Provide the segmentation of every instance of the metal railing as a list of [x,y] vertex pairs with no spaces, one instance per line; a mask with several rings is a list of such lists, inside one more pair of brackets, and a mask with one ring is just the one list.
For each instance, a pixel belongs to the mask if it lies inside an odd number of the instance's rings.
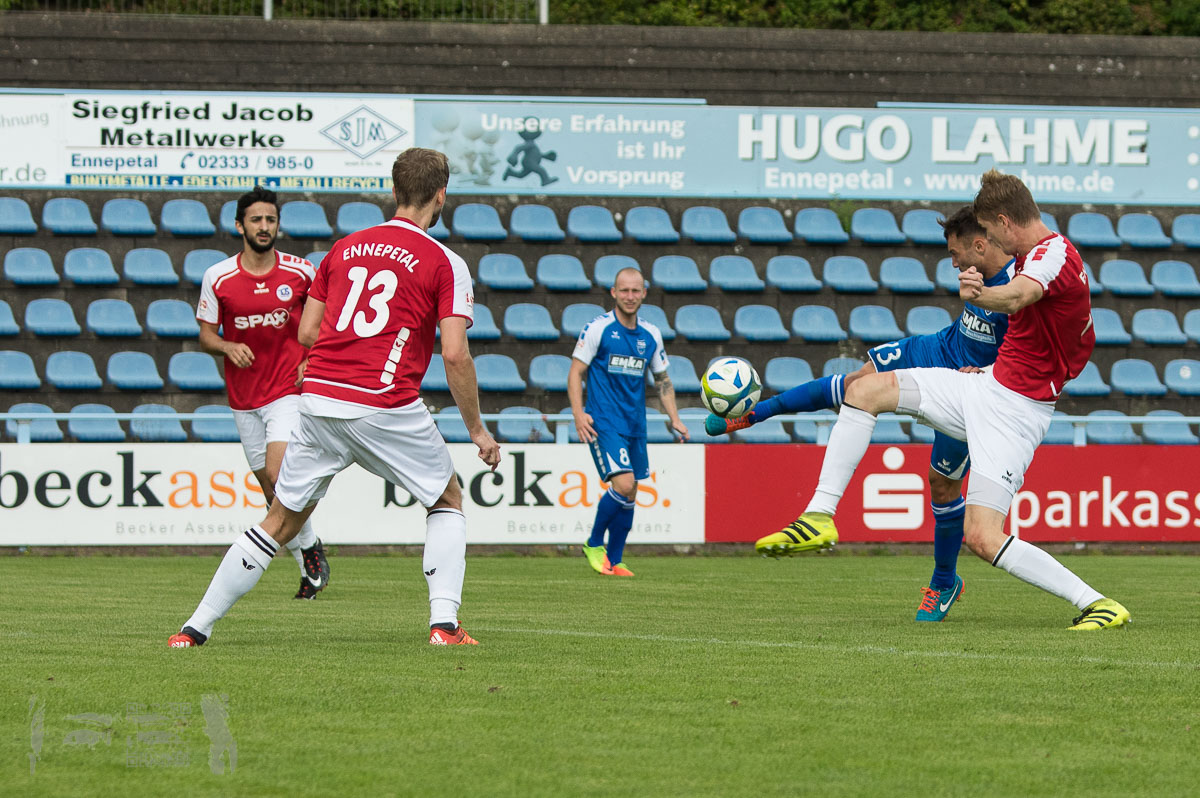
[[375,19],[485,23],[512,22],[549,24],[549,0],[0,0],[0,10],[41,13],[63,13],[262,17],[268,19]]

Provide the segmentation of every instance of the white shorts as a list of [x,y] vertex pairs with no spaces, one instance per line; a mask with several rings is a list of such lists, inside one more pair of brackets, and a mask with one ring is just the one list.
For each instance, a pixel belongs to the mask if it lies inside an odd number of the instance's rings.
[[[958,439],[968,441],[972,476],[968,489],[966,503],[985,506],[1007,514],[1014,494],[1022,487],[1024,475],[1049,427],[1053,414],[1053,403],[1036,401],[1000,385],[990,373],[965,373],[943,368],[920,368],[895,371],[901,391],[898,412],[913,416],[937,430]],[[919,408],[910,405],[919,392]]]
[[262,407],[252,410],[233,410],[233,416],[247,460],[252,470],[257,471],[263,469],[266,463],[266,447],[269,442],[286,442],[290,439],[292,431],[298,426],[300,417],[299,408],[300,395],[289,395],[276,400]]
[[454,471],[448,449],[425,405],[419,400],[404,408],[374,413],[359,418],[347,419],[300,414],[300,422],[289,443],[275,488],[275,495],[284,506],[299,511],[319,501],[324,495],[333,477],[352,463],[357,463],[366,470],[404,488],[424,506],[429,508],[442,495]]

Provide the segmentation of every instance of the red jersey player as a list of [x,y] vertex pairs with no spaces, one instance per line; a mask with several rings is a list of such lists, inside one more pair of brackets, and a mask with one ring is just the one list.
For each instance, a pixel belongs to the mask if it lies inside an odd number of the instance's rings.
[[[274,496],[274,487],[289,437],[299,420],[298,368],[307,352],[298,339],[300,316],[314,276],[314,267],[306,260],[274,249],[279,225],[276,193],[258,186],[238,199],[235,223],[243,239],[243,251],[208,268],[203,277],[197,315],[201,330],[199,342],[205,351],[224,358],[226,389],[244,451],[269,505]],[[311,599],[328,584],[330,573],[323,546],[308,522],[288,546],[301,568],[301,583],[295,598]]]
[[466,526],[460,490],[447,447],[417,391],[434,349],[435,330],[441,329],[441,349],[450,388],[481,459],[494,470],[501,452],[480,418],[475,372],[465,336],[474,312],[470,274],[461,258],[426,234],[443,207],[450,170],[445,155],[432,150],[411,147],[396,158],[392,171],[396,218],[338,241],[325,258],[309,296],[300,325],[300,342],[312,345],[305,372],[300,422],[285,453],[273,502],[264,521],[238,538],[224,558],[196,612],[169,642],[170,647],[191,647],[205,643],[216,621],[257,582],[279,546],[294,538],[335,475],[352,463],[404,488],[427,508],[427,534],[422,566],[429,588],[431,645],[475,644],[457,622],[465,567]]

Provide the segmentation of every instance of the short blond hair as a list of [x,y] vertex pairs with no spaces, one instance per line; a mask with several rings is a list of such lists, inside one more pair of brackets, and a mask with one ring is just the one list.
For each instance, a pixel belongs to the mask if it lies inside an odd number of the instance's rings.
[[973,207],[976,218],[994,222],[1001,214],[1018,224],[1028,224],[1040,218],[1040,211],[1029,190],[1018,177],[991,169],[982,176],[980,189],[975,198]]

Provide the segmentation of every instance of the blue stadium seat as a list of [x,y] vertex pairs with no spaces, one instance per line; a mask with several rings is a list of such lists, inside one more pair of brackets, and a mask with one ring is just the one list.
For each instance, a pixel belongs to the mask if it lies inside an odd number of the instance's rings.
[[229,407],[224,405],[211,404],[196,407],[194,413],[203,414],[203,418],[195,418],[191,424],[193,436],[198,440],[205,442],[240,442],[240,435],[236,426],[232,412]]
[[822,289],[822,283],[814,276],[810,262],[803,257],[788,255],[781,255],[770,258],[766,268],[766,283],[783,292],[817,293]]
[[511,357],[501,354],[483,354],[475,357],[475,364],[480,391],[499,392],[520,392],[525,390],[527,384],[520,376],[515,362]]
[[680,239],[679,233],[675,230],[668,214],[664,209],[653,206],[636,206],[629,209],[625,217],[625,233],[641,244],[677,243]]
[[120,299],[96,299],[89,304],[86,314],[86,327],[94,334],[101,337],[140,337],[144,329],[138,322],[133,308],[127,301]]
[[204,204],[194,199],[173,199],[164,203],[161,212],[161,222],[164,229],[171,234],[178,237],[205,237],[215,235],[216,229]]
[[857,371],[864,365],[864,361],[852,357],[840,356],[828,359],[823,365],[822,372],[822,377],[832,376],[838,374],[849,374]]
[[103,383],[98,373],[92,357],[86,353],[74,351],[56,351],[49,355],[46,362],[46,378],[57,390],[85,390],[96,391],[101,389]]
[[[647,407],[646,436],[647,443],[675,443],[678,439],[670,426],[669,421],[656,421],[648,417],[659,413],[658,411]],[[570,426],[571,434],[575,433],[573,421]],[[579,442],[576,434],[572,442]]]
[[179,352],[171,356],[168,365],[168,382],[182,391],[211,391],[224,390],[225,384],[214,357],[204,352]]
[[55,270],[48,251],[35,247],[18,247],[8,251],[4,258],[4,273],[6,278],[15,285],[29,286],[48,285],[57,285],[60,281],[59,275]]
[[82,330],[76,320],[71,306],[63,300],[52,298],[38,298],[30,301],[25,307],[24,328],[38,336],[78,336]]
[[468,241],[477,242],[504,241],[508,235],[495,208],[490,205],[479,203],[466,203],[456,207],[454,211],[451,226],[453,233]]
[[99,231],[87,206],[81,199],[66,197],[48,199],[42,209],[42,226],[48,229],[55,235],[68,235],[73,236],[94,235]]
[[1168,362],[1165,367],[1163,376],[1165,384],[1169,389],[1182,396],[1200,396],[1200,361],[1192,359],[1175,359]]
[[505,309],[503,327],[505,334],[522,341],[557,341],[560,334],[551,317],[549,311],[544,305],[531,303],[514,303]]
[[113,266],[111,258],[106,250],[88,247],[71,249],[65,255],[63,265],[65,276],[76,285],[116,285],[120,279]]
[[633,268],[641,271],[640,264],[630,256],[622,255],[606,255],[598,258],[594,265],[594,279],[597,286],[606,290],[611,289],[614,283],[616,274],[624,268]]
[[1051,422],[1045,435],[1042,440],[1042,444],[1063,445],[1074,445],[1074,425],[1061,417],[1068,415],[1064,411],[1055,410]]
[[762,376],[764,386],[772,393],[776,395],[813,379],[813,374],[809,363],[805,360],[800,358],[787,356],[772,357],[767,363]]
[[856,338],[870,344],[894,341],[904,337],[891,310],[885,306],[868,304],[854,307],[850,312],[848,325],[851,337]]
[[1119,359],[1113,364],[1110,374],[1112,388],[1128,396],[1145,396],[1154,397],[1167,395],[1167,388],[1159,379],[1154,365],[1148,361],[1138,358]]
[[943,213],[929,209],[914,209],[905,213],[902,219],[901,228],[904,235],[915,244],[931,246],[946,246],[946,241],[944,230],[939,222],[945,219]]
[[1172,297],[1195,297],[1200,296],[1200,282],[1197,278],[1194,268],[1186,262],[1175,260],[1161,260],[1152,265],[1150,281],[1153,287],[1165,296]]
[[1106,397],[1110,395],[1111,389],[1109,385],[1103,381],[1095,362],[1089,361],[1078,376],[1067,382],[1064,390],[1067,395],[1075,397]]
[[194,309],[189,303],[175,299],[161,299],[150,302],[146,312],[146,326],[159,338],[198,338],[200,330]]
[[653,263],[651,275],[654,283],[665,292],[701,292],[707,288],[707,282],[701,277],[695,261],[691,257],[675,255],[657,257]]
[[796,215],[794,223],[795,234],[809,244],[837,245],[847,243],[850,237],[845,231],[841,222],[835,212],[827,208],[806,208],[799,211]]
[[473,324],[467,331],[467,337],[469,341],[491,341],[498,340],[501,336],[501,331],[494,321],[494,317],[490,309],[484,305],[477,303],[473,307]]
[[662,338],[666,342],[673,341],[676,337],[677,333],[668,320],[664,311],[659,306],[650,304],[643,304],[639,310],[639,318],[652,324],[659,330]]
[[567,236],[560,226],[553,210],[545,205],[537,204],[528,204],[515,207],[512,211],[509,224],[512,232],[526,242],[563,242]]
[[462,418],[461,413],[457,407],[452,406],[445,408],[433,418],[444,440],[448,443],[468,443],[473,442]]
[[1170,247],[1173,243],[1170,237],[1166,236],[1158,219],[1150,213],[1127,213],[1119,217],[1116,230],[1117,234],[1124,243],[1132,248],[1147,249],[1160,249]]
[[153,403],[144,403],[133,408],[132,413],[138,416],[147,416],[131,419],[130,424],[130,431],[134,440],[149,442],[187,442],[187,434],[178,418],[154,418],[150,416],[178,416],[176,410],[169,405]]
[[1155,421],[1147,421],[1143,423],[1141,429],[1142,435],[1147,443],[1159,445],[1193,445],[1200,443],[1200,439],[1191,430],[1190,425],[1183,423],[1165,423],[1160,419],[1177,418],[1182,418],[1183,414],[1174,410],[1159,409],[1149,411],[1146,416],[1155,418]]
[[1188,248],[1200,248],[1200,214],[1184,213],[1175,217],[1172,224],[1171,237],[1177,242]]
[[229,200],[223,204],[219,212],[218,219],[218,226],[224,232],[234,237],[240,237],[236,227],[236,212],[237,200]]
[[106,370],[106,379],[111,385],[120,390],[141,391],[161,390],[165,385],[159,373],[154,358],[147,353],[135,351],[115,352],[108,360]]
[[1196,342],[1200,342],[1200,309],[1194,309],[1187,312],[1184,317],[1182,325],[1183,330],[1190,340]]
[[328,238],[333,235],[333,229],[329,224],[323,207],[316,202],[301,200],[294,200],[283,204],[280,210],[280,231],[291,239],[313,239]]
[[432,391],[449,392],[449,385],[443,357],[440,353],[433,353],[428,366],[420,384],[421,392]]
[[765,284],[763,280],[759,278],[753,263],[750,259],[736,255],[724,255],[714,258],[711,262],[709,268],[709,280],[724,292],[760,292],[764,290]]
[[681,220],[681,229],[683,237],[691,240],[698,244],[730,244],[736,242],[737,236],[730,227],[723,211],[718,208],[710,206],[691,206],[684,210]]
[[125,256],[123,264],[124,277],[137,285],[178,285],[180,276],[175,272],[171,258],[165,251],[155,248],[137,248],[129,251]]
[[115,198],[104,202],[101,214],[101,227],[112,235],[152,237],[158,233],[157,228],[152,219],[148,208],[142,200],[126,198]]
[[125,442],[126,433],[116,418],[101,419],[86,419],[76,417],[82,414],[100,414],[115,415],[113,408],[105,404],[85,403],[73,407],[69,412],[71,416],[68,420],[68,432],[77,442]]
[[1143,269],[1141,265],[1133,261],[1121,259],[1113,259],[1105,262],[1100,266],[1099,278],[1104,288],[1116,296],[1145,297],[1151,296],[1155,293],[1155,289],[1147,280]]
[[701,390],[701,384],[695,368],[690,358],[680,355],[674,354],[669,356],[668,374],[677,393],[698,394]]
[[771,418],[745,429],[735,432],[732,436],[739,442],[744,443],[767,444],[785,444],[791,442],[791,437],[785,429],[781,420],[776,418]]
[[753,342],[780,342],[789,340],[790,334],[783,324],[778,311],[771,305],[744,305],[737,308],[734,318],[734,333]]
[[1117,248],[1121,246],[1121,240],[1115,233],[1110,219],[1102,214],[1091,212],[1077,212],[1071,216],[1068,222],[1067,238],[1078,247],[1095,248]]
[[480,258],[478,266],[478,279],[489,288],[496,290],[506,290],[529,291],[534,287],[534,281],[529,278],[523,261],[516,255],[505,253],[489,253]]
[[560,329],[563,335],[572,338],[577,338],[588,323],[593,319],[605,313],[605,309],[598,304],[590,303],[573,303],[564,308],[561,315]]
[[865,261],[856,256],[834,256],[827,259],[824,264],[822,277],[825,284],[831,287],[838,293],[875,293],[880,286],[871,276]]
[[14,336],[19,334],[20,329],[15,319],[10,305],[4,300],[0,298],[0,336]]
[[1091,444],[1128,445],[1141,443],[1141,439],[1134,431],[1125,414],[1116,410],[1096,410],[1086,414],[1091,418],[1100,418],[1106,420],[1087,424],[1085,428],[1087,442]]
[[836,342],[846,340],[849,336],[841,326],[834,309],[826,305],[803,305],[796,308],[791,319],[791,332],[808,342]]
[[589,291],[593,285],[587,277],[580,260],[573,255],[563,254],[549,254],[541,257],[538,262],[536,270],[536,281],[551,291]]
[[373,203],[358,201],[344,202],[339,208],[336,216],[335,227],[338,236],[341,237],[384,223],[385,219],[382,209],[377,205]]
[[880,281],[884,287],[895,293],[914,294],[926,294],[934,292],[935,286],[929,279],[926,274],[924,265],[917,259],[909,257],[888,257],[882,261],[880,269]]
[[536,355],[530,362],[529,373],[529,382],[536,387],[553,392],[565,392],[567,388],[567,379],[571,364],[572,358],[564,355],[552,354]]
[[[62,431],[56,420],[35,418],[30,424],[30,441],[35,442],[60,442],[64,439]],[[49,414],[53,412],[51,408],[43,404],[37,403],[19,403],[11,406],[7,412],[12,413]],[[8,418],[6,422],[6,433],[13,439],[18,439],[18,422]]]
[[1040,215],[1043,222],[1052,232],[1059,233],[1061,232],[1056,219],[1053,215],[1045,211],[1041,211]]
[[903,444],[912,442],[910,436],[906,433],[901,425],[901,417],[893,413],[882,413],[877,417],[877,421],[870,438],[872,444]]
[[41,381],[36,371],[33,360],[27,353],[20,351],[0,350],[0,390],[35,390],[41,387]]
[[726,444],[732,442],[729,433],[713,437],[708,435],[705,429],[704,422],[708,414],[707,408],[699,407],[679,408],[679,413],[681,420],[690,431],[688,443],[695,444]]
[[794,240],[793,234],[788,229],[780,212],[776,208],[761,206],[752,206],[740,210],[738,218],[738,234],[755,244],[787,244]]
[[1141,308],[1134,313],[1131,328],[1134,339],[1153,345],[1184,346],[1187,342],[1187,337],[1183,332],[1176,317],[1171,311],[1161,308]]
[[1096,336],[1096,346],[1122,346],[1130,344],[1133,338],[1126,330],[1119,314],[1113,309],[1092,307],[1092,313],[1093,323]]
[[959,272],[953,265],[952,259],[949,256],[938,261],[936,268],[936,272],[935,281],[939,287],[957,296],[959,293]]
[[37,232],[37,225],[33,218],[29,205],[24,199],[13,197],[0,197],[0,235],[20,235],[33,234]]
[[953,319],[948,311],[938,306],[917,306],[910,309],[906,317],[906,324],[907,334],[911,336],[928,335],[938,332],[953,323]]
[[674,321],[676,330],[685,338],[690,341],[728,341],[732,336],[731,332],[725,327],[719,310],[712,306],[704,304],[689,304],[682,306],[677,310]]
[[196,249],[188,252],[185,256],[183,264],[183,275],[186,280],[196,285],[201,285],[205,270],[230,256],[222,252],[214,249]]
[[446,215],[443,211],[439,216],[435,223],[427,229],[429,235],[439,242],[444,242],[450,239],[451,234],[449,229],[446,225]]
[[906,236],[897,225],[894,216],[891,211],[881,208],[870,207],[857,209],[851,217],[851,237],[865,244],[876,245],[898,245],[906,242]]
[[792,437],[794,441],[804,443],[816,443],[818,439],[818,424],[824,425],[828,430],[837,421],[837,414],[829,410],[821,410],[816,412],[800,414],[803,419],[792,423]]
[[325,257],[328,253],[328,250],[315,250],[304,256],[312,265],[316,270],[320,267]]
[[590,205],[572,207],[567,216],[567,231],[569,235],[585,243],[615,243],[622,241],[622,234],[616,225],[610,210],[606,207]]
[[503,408],[500,412],[501,417],[497,422],[497,437],[502,441],[512,443],[553,443],[554,435],[542,418],[541,410],[525,406],[512,406]]

